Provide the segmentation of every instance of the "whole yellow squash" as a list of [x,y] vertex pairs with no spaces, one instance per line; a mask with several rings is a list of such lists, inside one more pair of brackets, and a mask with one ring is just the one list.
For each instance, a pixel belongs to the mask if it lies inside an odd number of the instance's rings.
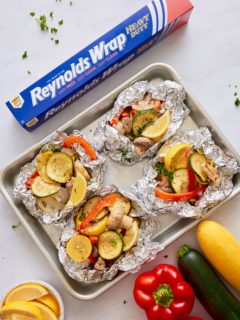
[[197,235],[200,247],[207,258],[213,266],[223,277],[227,281],[236,289],[240,292],[240,244],[228,230],[218,223],[213,221],[206,220],[201,222],[198,226],[197,231]]

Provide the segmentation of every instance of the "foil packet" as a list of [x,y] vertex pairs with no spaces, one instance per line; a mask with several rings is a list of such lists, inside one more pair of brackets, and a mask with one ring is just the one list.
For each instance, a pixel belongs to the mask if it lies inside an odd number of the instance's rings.
[[69,219],[62,233],[60,240],[57,245],[59,259],[68,275],[72,278],[80,282],[95,283],[107,280],[112,280],[120,270],[122,271],[134,273],[140,270],[142,264],[148,261],[155,259],[157,253],[164,249],[162,245],[156,242],[152,241],[152,234],[158,230],[160,225],[159,217],[153,216],[150,211],[144,209],[140,200],[136,198],[133,194],[121,191],[116,186],[112,185],[104,188],[94,193],[94,195],[98,195],[103,196],[110,193],[119,192],[125,197],[130,199],[132,203],[132,209],[129,216],[141,219],[138,241],[134,247],[122,255],[108,268],[102,271],[96,270],[91,267],[88,260],[81,263],[76,262],[70,259],[66,251],[66,247],[68,240],[79,233],[75,231],[76,227],[75,222],[76,214],[73,214]]
[[[190,218],[188,217],[201,218],[205,216],[209,209],[217,205],[231,194],[233,187],[232,176],[240,171],[239,165],[232,155],[227,154],[213,142],[209,129],[205,127],[202,127],[198,129],[190,131],[183,131],[173,137],[163,145],[158,154],[145,165],[143,177],[137,181],[135,185],[132,186],[131,190],[137,197],[141,199],[147,209],[157,214],[171,213],[183,217]],[[187,201],[165,201],[159,198],[155,194],[155,190],[157,185],[157,181],[156,179],[158,174],[155,168],[156,164],[164,157],[170,148],[179,143],[193,144],[194,149],[201,149],[207,158],[213,161],[219,172],[221,177],[219,185],[208,185],[201,198],[192,205]]]
[[[31,163],[28,163],[22,167],[20,172],[16,180],[16,184],[14,190],[14,197],[20,199],[24,204],[30,214],[41,222],[47,224],[59,224],[64,225],[64,220],[72,211],[76,210],[82,204],[80,203],[77,207],[67,206],[60,210],[56,210],[49,212],[45,212],[38,206],[37,202],[37,198],[26,185],[26,182],[36,170],[36,166],[37,158],[40,153],[49,149],[57,149],[61,147],[64,140],[68,137],[67,133],[63,132],[57,132],[51,139],[51,140],[44,145],[39,152],[35,157]],[[106,166],[106,162],[105,158],[98,154],[96,160],[90,160],[88,155],[85,151],[79,144],[73,143],[72,148],[77,154],[81,160],[82,165],[90,172],[90,179],[87,183],[87,192],[86,197],[91,193],[99,189],[103,184],[103,177]],[[84,138],[86,141],[86,139],[78,130],[74,130],[71,135],[79,136]]]
[[[146,81],[140,81],[135,83],[121,92],[117,98],[111,111],[101,118],[94,134],[95,139],[94,144],[97,150],[103,151],[111,158],[115,161],[121,162],[125,165],[132,165],[146,158],[151,158],[155,155],[161,144],[171,137],[175,133],[189,113],[189,110],[184,103],[186,96],[185,92],[182,86],[173,81],[164,81],[157,79],[150,82]],[[166,132],[158,142],[153,144],[152,146],[141,155],[137,153],[133,142],[126,136],[120,133],[114,128],[109,123],[116,114],[120,115],[126,107],[131,106],[144,98],[147,93],[154,99],[161,100],[161,114],[168,110],[171,111],[171,122]]]

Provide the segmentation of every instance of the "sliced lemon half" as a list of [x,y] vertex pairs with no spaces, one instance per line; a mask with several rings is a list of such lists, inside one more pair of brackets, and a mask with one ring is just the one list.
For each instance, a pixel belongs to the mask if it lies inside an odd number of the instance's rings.
[[4,304],[7,304],[14,301],[20,301],[20,300],[24,301],[28,301],[36,299],[48,294],[48,290],[44,287],[39,284],[33,283],[28,283],[19,286],[11,290],[7,295],[5,299]]
[[151,125],[150,125],[142,132],[142,136],[149,138],[158,139],[160,139],[166,132],[170,124],[171,118],[171,114],[169,110],[167,110],[162,116]]
[[15,314],[16,315],[28,317],[33,320],[45,320],[43,317],[41,312],[38,307],[37,307],[30,302],[24,301],[15,301],[4,305],[0,310],[0,318],[3,318],[9,315]]
[[187,162],[186,151],[191,149],[193,145],[189,144],[176,144],[171,148],[169,149],[164,158],[164,164],[167,170],[171,171],[175,169],[184,168],[186,168]]
[[87,183],[86,179],[81,172],[77,172],[76,177],[74,181],[73,186],[71,193],[70,198],[66,206],[70,206],[72,207],[77,205],[85,198],[87,190]]
[[38,308],[39,308],[39,309],[42,314],[43,319],[46,320],[58,320],[58,318],[56,314],[51,309],[45,305],[39,302],[32,301],[31,303]]
[[126,232],[123,238],[124,246],[123,251],[126,251],[133,247],[136,243],[138,239],[139,232],[138,221],[134,220],[132,226],[129,230],[126,230]]
[[82,262],[86,260],[90,255],[92,251],[92,245],[88,237],[87,237],[83,235],[76,235],[69,240],[66,246],[66,251],[69,257],[73,260],[77,262]]

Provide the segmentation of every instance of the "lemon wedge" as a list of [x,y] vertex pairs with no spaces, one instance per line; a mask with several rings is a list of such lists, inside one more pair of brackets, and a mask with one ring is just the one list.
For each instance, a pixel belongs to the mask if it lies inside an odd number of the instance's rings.
[[159,139],[165,134],[169,126],[171,119],[171,114],[169,110],[167,110],[162,116],[151,125],[149,125],[144,131],[143,129],[142,136],[149,138],[158,139]]
[[7,295],[5,299],[4,304],[7,304],[14,301],[20,301],[18,300],[24,301],[28,301],[33,300],[48,294],[48,290],[44,287],[39,284],[33,283],[28,283],[19,286],[11,290]]
[[39,309],[42,314],[43,319],[46,320],[58,320],[58,318],[56,314],[51,309],[45,305],[39,302],[36,302],[32,301],[31,303],[38,308],[39,308]]
[[49,294],[43,296],[36,299],[34,300],[37,302],[43,303],[45,305],[54,311],[54,312],[58,317],[59,313],[59,305],[57,301],[54,297],[54,296],[49,293]]
[[31,320],[36,319],[28,316],[27,316],[19,314],[13,314],[8,318],[5,320]]
[[138,221],[134,220],[132,226],[130,229],[126,230],[126,232],[123,238],[124,246],[123,251],[126,251],[133,247],[136,243],[138,239],[139,229],[138,225]]
[[48,183],[56,183],[50,178],[49,178],[46,172],[46,165],[50,156],[54,153],[50,151],[48,151],[40,154],[39,155],[37,158],[37,160],[36,164],[37,170],[39,174],[43,181],[47,182]]
[[164,164],[167,170],[171,171],[175,169],[184,168],[186,168],[187,164],[187,158],[185,155],[187,150],[189,150],[193,147],[192,146],[191,144],[176,144],[171,148],[169,149],[164,158]]
[[92,251],[92,245],[88,237],[81,235],[76,235],[69,240],[66,246],[66,251],[69,257],[73,260],[77,262],[82,262],[86,260],[90,255]]
[[77,172],[76,177],[74,181],[72,190],[69,201],[68,202],[66,206],[68,206],[72,207],[77,205],[85,198],[87,190],[87,183],[86,179],[81,172]]
[[9,315],[16,314],[16,315],[28,317],[33,320],[44,320],[44,319],[39,308],[34,305],[30,302],[22,301],[15,301],[4,305],[4,306],[0,308],[0,318],[3,318],[4,320],[4,317]]

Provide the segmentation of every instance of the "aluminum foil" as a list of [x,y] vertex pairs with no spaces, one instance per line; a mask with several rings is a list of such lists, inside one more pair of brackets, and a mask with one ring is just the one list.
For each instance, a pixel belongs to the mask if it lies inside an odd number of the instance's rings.
[[[132,187],[132,191],[137,197],[141,199],[148,210],[152,210],[154,214],[171,213],[183,217],[190,217],[201,218],[207,213],[209,209],[215,206],[226,198],[231,194],[233,187],[232,176],[240,171],[238,163],[232,156],[225,153],[216,145],[212,139],[211,134],[208,128],[203,127],[192,131],[182,131],[179,135],[175,135],[171,140],[167,141],[160,150],[156,157],[150,160],[146,165],[144,169],[144,176]],[[155,190],[157,183],[156,178],[158,174],[155,169],[155,165],[161,160],[172,146],[179,143],[188,143],[193,145],[196,149],[201,148],[208,159],[212,160],[218,169],[221,175],[221,180],[219,186],[209,185],[200,200],[196,201],[195,206],[186,201],[178,202],[168,201],[164,201],[155,196]]]
[[[120,93],[111,111],[101,118],[94,134],[95,139],[94,144],[97,150],[104,152],[115,161],[121,162],[125,165],[132,165],[139,161],[143,160],[145,158],[152,158],[156,153],[160,145],[172,136],[181,125],[183,121],[189,114],[189,110],[184,103],[186,96],[184,89],[178,83],[171,81],[163,81],[158,79],[150,82],[146,81],[140,81],[135,83]],[[171,123],[166,133],[159,142],[156,143],[142,155],[138,155],[135,151],[134,145],[129,138],[121,134],[114,128],[107,123],[117,114],[121,114],[124,108],[133,104],[142,99],[148,93],[155,99],[159,99],[163,101],[161,110],[171,110]]]
[[57,245],[59,259],[68,275],[79,282],[85,282],[94,283],[108,280],[112,280],[119,271],[136,272],[140,269],[142,264],[155,258],[157,253],[164,249],[164,247],[158,243],[151,240],[152,234],[158,230],[160,225],[159,217],[154,217],[148,210],[144,209],[140,200],[136,198],[133,194],[124,192],[120,190],[115,186],[111,185],[95,193],[95,195],[99,195],[103,196],[110,193],[118,191],[119,192],[132,201],[132,209],[130,216],[135,217],[139,217],[141,221],[137,245],[117,259],[110,268],[101,271],[90,269],[90,265],[88,261],[82,263],[78,263],[69,258],[66,252],[66,244],[71,237],[78,234],[75,230],[75,226],[74,219],[76,214],[72,215],[64,229],[59,242]]
[[[26,207],[30,214],[42,222],[46,224],[53,224],[51,223],[60,224],[64,224],[63,219],[67,217],[73,210],[77,210],[81,203],[77,207],[66,207],[61,210],[57,210],[47,213],[38,207],[37,203],[37,199],[27,187],[25,183],[32,174],[36,169],[37,155],[30,164],[28,163],[22,167],[19,175],[16,180],[16,184],[14,190],[14,196],[22,201]],[[91,174],[91,178],[88,182],[87,191],[87,197],[90,193],[99,189],[103,184],[103,175],[106,165],[106,161],[103,157],[98,154],[96,160],[92,161],[89,158],[89,157],[84,150],[79,144],[73,144],[72,147],[78,154],[84,167],[88,168]],[[68,135],[64,132],[58,132],[51,138],[52,139],[41,148],[40,153],[43,151],[53,147],[57,148],[61,146],[64,140]],[[72,132],[73,135],[77,135],[85,138],[77,129]]]

